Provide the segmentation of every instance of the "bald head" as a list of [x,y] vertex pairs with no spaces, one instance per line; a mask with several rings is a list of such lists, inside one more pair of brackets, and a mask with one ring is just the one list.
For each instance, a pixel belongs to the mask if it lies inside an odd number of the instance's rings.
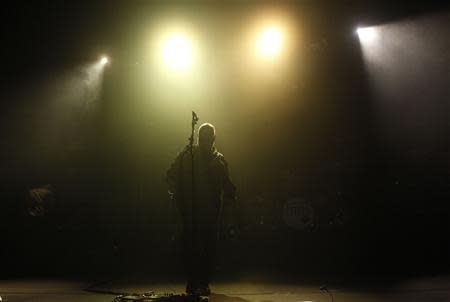
[[203,123],[199,128],[198,142],[199,146],[202,151],[210,151],[214,145],[215,139],[215,128],[212,124],[208,123]]

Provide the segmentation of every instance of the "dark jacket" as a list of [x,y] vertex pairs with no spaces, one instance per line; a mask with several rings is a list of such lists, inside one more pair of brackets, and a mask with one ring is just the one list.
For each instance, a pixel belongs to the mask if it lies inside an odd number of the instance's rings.
[[[192,190],[192,160],[191,153],[188,147],[179,153],[167,172],[166,178],[169,188],[169,192],[175,200],[182,216],[191,216],[192,208],[194,208],[199,219],[217,219],[221,207],[223,202],[234,202],[236,189],[230,178],[228,166],[223,155],[214,148],[208,153],[202,152],[196,144],[193,149],[194,175],[194,190]],[[194,207],[191,205],[194,201]]]

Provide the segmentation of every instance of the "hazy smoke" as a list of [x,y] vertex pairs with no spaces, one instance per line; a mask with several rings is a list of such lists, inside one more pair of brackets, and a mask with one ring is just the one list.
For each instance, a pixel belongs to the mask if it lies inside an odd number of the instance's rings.
[[387,147],[392,147],[413,160],[433,156],[446,157],[445,153],[448,147],[450,84],[450,15],[441,15],[408,20],[402,22],[383,25],[374,27],[376,34],[374,38],[369,41],[360,41],[373,93],[373,108],[376,113],[377,124],[381,139],[387,143]]

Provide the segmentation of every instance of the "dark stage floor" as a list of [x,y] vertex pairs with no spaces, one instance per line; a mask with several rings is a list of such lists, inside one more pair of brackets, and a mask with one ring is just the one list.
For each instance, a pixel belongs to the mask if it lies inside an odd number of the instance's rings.
[[[184,289],[184,283],[176,281],[153,281],[149,278],[138,278],[132,276],[110,281],[91,280],[81,281],[76,281],[57,279],[24,279],[4,280],[0,281],[0,294],[3,301],[112,301],[115,295],[90,292],[87,288],[100,291],[111,291],[137,293],[152,291],[156,293],[182,293]],[[241,280],[214,282],[211,287],[213,293],[209,301],[224,302],[244,302],[248,301],[261,302],[304,302],[308,301],[321,302],[332,301],[330,295],[320,290],[321,283],[314,284],[307,282],[277,282],[246,278]],[[348,302],[359,301],[425,301],[429,302],[450,301],[450,277],[446,276],[413,278],[381,286],[370,286],[371,282],[365,282],[366,286],[340,286],[328,284],[329,292],[333,295],[334,301],[344,301]],[[358,279],[357,284],[365,283]]]

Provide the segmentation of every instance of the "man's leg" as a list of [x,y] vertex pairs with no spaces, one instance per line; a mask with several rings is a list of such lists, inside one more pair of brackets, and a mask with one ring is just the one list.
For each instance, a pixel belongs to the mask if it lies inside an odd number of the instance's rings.
[[188,223],[184,223],[183,227],[182,242],[182,260],[187,280],[186,292],[191,293],[196,286],[198,277],[197,276],[198,272],[196,270],[197,262],[196,258],[196,254],[192,244],[192,228]]
[[202,243],[200,256],[197,270],[199,274],[198,276],[199,278],[200,291],[204,293],[204,295],[209,295],[210,293],[209,285],[211,281],[214,270],[215,265],[216,247],[217,244],[216,239],[217,239],[216,226],[215,224],[204,224],[201,230],[201,243]]

